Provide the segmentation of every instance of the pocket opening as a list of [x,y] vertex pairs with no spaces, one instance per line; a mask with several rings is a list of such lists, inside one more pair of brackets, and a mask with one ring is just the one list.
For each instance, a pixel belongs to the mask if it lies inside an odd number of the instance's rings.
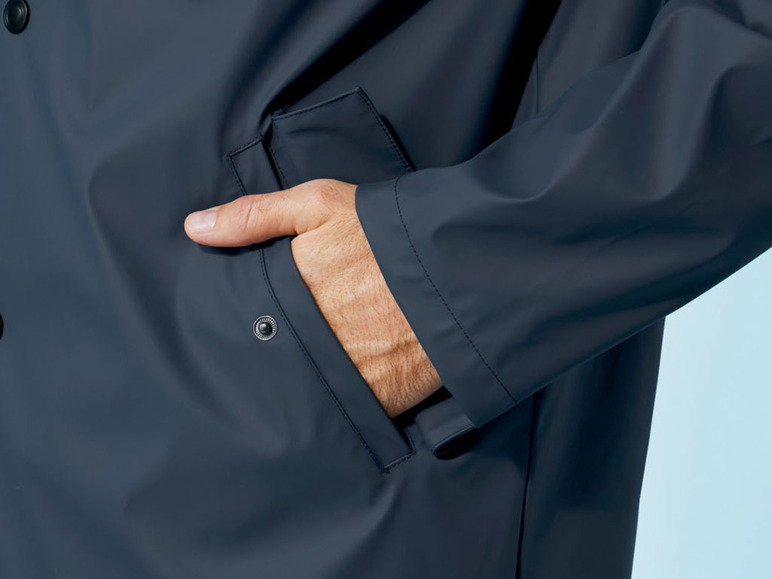
[[386,471],[413,455],[415,449],[408,437],[395,424],[385,411],[324,318],[298,270],[291,253],[291,236],[284,236],[269,241],[260,248],[261,265],[265,282],[285,327],[292,335],[294,340],[342,415],[381,470]]
[[[385,122],[361,87],[355,87],[330,99],[293,111],[277,111],[265,119],[256,138],[231,152],[226,159],[242,194],[256,194],[289,187],[317,178],[333,178],[353,183],[392,178],[413,169]],[[402,422],[390,418],[330,327],[299,272],[291,251],[291,236],[284,236],[261,243],[258,254],[265,284],[281,318],[280,323],[292,336],[300,351],[341,414],[381,471],[386,472],[416,454],[416,447]]]

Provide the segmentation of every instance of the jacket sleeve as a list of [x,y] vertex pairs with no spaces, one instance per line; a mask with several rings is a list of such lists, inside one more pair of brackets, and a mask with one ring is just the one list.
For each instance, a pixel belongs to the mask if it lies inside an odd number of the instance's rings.
[[483,425],[574,366],[587,361],[700,295],[772,246],[772,4],[766,0],[723,1],[671,0],[662,8],[640,50],[584,76],[538,116],[515,127],[473,157],[455,166],[424,168],[390,180],[359,184],[356,193],[357,213],[385,280],[448,390],[475,426]]

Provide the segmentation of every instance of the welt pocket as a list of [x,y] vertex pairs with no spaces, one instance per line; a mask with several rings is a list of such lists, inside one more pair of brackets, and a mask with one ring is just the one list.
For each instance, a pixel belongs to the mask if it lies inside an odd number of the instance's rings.
[[[292,186],[318,178],[331,178],[355,184],[393,178],[412,170],[412,166],[393,133],[362,88],[355,88],[318,103],[288,112],[282,111],[270,115],[263,124],[260,135],[228,155],[228,162],[242,194],[258,194]],[[298,270],[292,255],[289,235],[260,243],[260,265],[267,288],[280,316],[279,324],[286,327],[303,363],[311,366],[319,381],[333,399],[338,410],[379,467],[385,471],[413,455],[415,450],[406,432],[390,419],[326,321]]]

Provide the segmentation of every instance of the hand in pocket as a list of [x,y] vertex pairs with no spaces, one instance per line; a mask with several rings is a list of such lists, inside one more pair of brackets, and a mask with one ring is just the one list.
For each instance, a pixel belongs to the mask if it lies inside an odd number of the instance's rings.
[[355,208],[356,185],[332,179],[315,179],[284,190],[257,195],[247,195],[229,203],[190,215],[185,223],[186,232],[193,241],[205,245],[228,247],[243,246],[286,235],[294,236],[291,245],[296,266],[330,327],[358,370],[390,417],[394,417],[417,404],[440,388],[441,380],[390,292],[382,275],[358,219]]

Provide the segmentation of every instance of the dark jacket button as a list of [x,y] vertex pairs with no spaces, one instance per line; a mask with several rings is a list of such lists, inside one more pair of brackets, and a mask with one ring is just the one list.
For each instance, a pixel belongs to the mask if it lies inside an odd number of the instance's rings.
[[268,340],[274,337],[278,328],[275,320],[273,317],[266,315],[262,315],[253,323],[253,330],[256,337],[262,340]]
[[27,24],[29,19],[29,7],[26,0],[9,0],[6,4],[4,9],[3,16],[4,23],[7,29],[12,33],[17,34],[23,31]]

